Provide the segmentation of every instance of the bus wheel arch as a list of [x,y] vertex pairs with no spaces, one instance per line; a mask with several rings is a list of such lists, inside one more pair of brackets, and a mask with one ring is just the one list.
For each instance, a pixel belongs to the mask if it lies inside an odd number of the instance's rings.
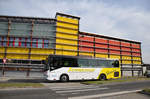
[[61,82],[68,82],[69,81],[69,77],[68,74],[61,74],[60,79]]
[[103,73],[99,75],[99,80],[107,80],[107,78],[106,74]]

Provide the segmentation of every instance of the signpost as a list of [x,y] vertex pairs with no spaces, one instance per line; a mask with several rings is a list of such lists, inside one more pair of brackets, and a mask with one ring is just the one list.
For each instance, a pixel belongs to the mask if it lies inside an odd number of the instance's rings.
[[4,67],[7,59],[5,57],[3,60],[3,64],[2,73],[3,77],[5,75],[5,71],[4,68],[6,67]]

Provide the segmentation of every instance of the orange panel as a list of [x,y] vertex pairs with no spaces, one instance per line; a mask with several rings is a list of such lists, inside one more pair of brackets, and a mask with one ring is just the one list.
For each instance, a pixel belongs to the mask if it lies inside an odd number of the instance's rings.
[[121,42],[121,45],[124,46],[130,47],[130,43],[125,42]]
[[93,46],[95,44],[93,43],[87,42],[81,41],[80,40],[79,45],[89,46]]
[[102,44],[95,44],[95,47],[107,48],[108,48],[108,45]]
[[93,48],[83,47],[79,47],[79,50],[82,51],[94,51],[94,49]]
[[120,54],[120,51],[112,50],[110,50],[110,53],[113,54]]
[[83,40],[90,41],[94,41],[94,37],[86,36],[79,36],[79,40]]
[[120,42],[119,41],[109,40],[109,44],[118,45],[120,45]]
[[121,54],[124,55],[131,55],[131,53],[130,52],[126,52],[122,51]]
[[131,46],[136,48],[140,48],[140,44],[131,44]]
[[123,47],[121,47],[121,49],[127,51],[131,51],[131,48]]
[[106,49],[97,49],[96,47],[95,51],[98,53],[108,53],[108,50]]
[[133,47],[132,51],[136,52],[140,52],[140,49],[134,49]]
[[102,38],[95,38],[95,42],[100,43],[107,43],[107,40]]
[[140,53],[132,53],[133,56],[140,56]]
[[114,46],[110,45],[109,48],[114,49],[118,49],[119,51],[120,47],[121,46]]

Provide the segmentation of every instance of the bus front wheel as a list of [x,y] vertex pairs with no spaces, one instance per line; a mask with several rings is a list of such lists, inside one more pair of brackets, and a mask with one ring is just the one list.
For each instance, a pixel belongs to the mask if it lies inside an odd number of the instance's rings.
[[69,79],[68,75],[64,74],[62,76],[61,74],[60,80],[61,82],[65,82],[69,81]]
[[105,74],[101,74],[99,78],[99,80],[107,80],[106,75]]

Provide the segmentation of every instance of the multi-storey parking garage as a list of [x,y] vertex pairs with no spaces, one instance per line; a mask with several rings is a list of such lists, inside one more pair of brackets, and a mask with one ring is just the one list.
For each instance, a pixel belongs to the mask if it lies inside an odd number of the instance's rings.
[[[68,15],[60,13],[56,13],[56,18],[50,19],[52,18],[41,18],[31,17],[9,16],[0,16],[0,50],[1,70],[3,65],[3,60],[7,59],[6,66],[5,70],[27,70],[21,66],[29,65],[33,67],[38,64],[42,69],[42,60],[45,60],[49,54],[65,55],[78,56],[86,56],[93,57],[108,58],[119,59],[120,61],[121,68],[122,72],[122,75],[131,74],[132,76],[140,74],[142,74],[142,70],[141,65],[142,63],[141,44],[140,42],[111,37],[84,32],[79,31],[79,22],[80,18],[76,16]],[[12,69],[14,65],[17,69]]]

